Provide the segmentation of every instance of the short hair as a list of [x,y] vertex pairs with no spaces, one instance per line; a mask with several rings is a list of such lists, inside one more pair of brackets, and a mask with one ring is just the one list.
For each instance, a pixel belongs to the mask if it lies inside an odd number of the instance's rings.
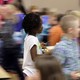
[[64,80],[64,78],[63,73],[61,68],[62,68],[60,64],[57,59],[53,56],[49,55],[45,55],[37,57],[36,61],[35,59],[35,64],[36,68],[40,71],[41,79],[42,80]]
[[60,22],[61,18],[65,15],[63,14],[58,14],[57,17],[57,21]]
[[73,10],[71,11],[67,14],[74,15],[80,18],[80,11]]
[[41,27],[42,23],[41,19],[39,15],[35,13],[30,13],[26,14],[26,15],[23,20],[22,25],[22,26],[26,33],[29,33],[34,32],[32,31]]
[[77,16],[71,15],[66,15],[63,17],[62,18],[60,22],[60,26],[61,24],[62,30],[65,32],[63,33],[67,33],[67,30],[70,28],[74,28],[78,26],[79,26],[79,18]]

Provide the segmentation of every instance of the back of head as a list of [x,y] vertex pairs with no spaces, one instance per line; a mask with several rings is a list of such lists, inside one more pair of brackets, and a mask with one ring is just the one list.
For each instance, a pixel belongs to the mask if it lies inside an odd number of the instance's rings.
[[26,33],[29,33],[34,32],[32,31],[37,29],[38,30],[41,26],[42,22],[40,16],[38,14],[34,13],[28,13],[28,15],[27,13],[25,17],[24,17],[22,25]]
[[11,4],[15,7],[16,11],[20,11],[25,14],[26,14],[26,11],[23,4],[23,0],[16,0]]
[[78,17],[80,17],[80,11],[73,10],[68,13],[69,14],[74,15]]
[[63,14],[58,14],[57,17],[57,21],[60,22],[61,18],[65,15]]
[[49,11],[49,9],[47,8],[42,8],[41,15],[48,15]]
[[33,5],[31,6],[30,7],[29,11],[32,12],[39,12],[39,10],[38,6]]
[[66,15],[63,17],[62,18],[60,22],[60,24],[65,34],[66,32],[67,34],[68,29],[70,28],[74,28],[78,26],[79,26],[79,18],[77,16],[73,15]]
[[60,64],[59,63],[56,59],[55,57],[48,55],[44,56],[41,56],[37,58],[35,62],[36,68],[40,71],[41,79],[42,80],[64,80],[63,74],[61,68]]

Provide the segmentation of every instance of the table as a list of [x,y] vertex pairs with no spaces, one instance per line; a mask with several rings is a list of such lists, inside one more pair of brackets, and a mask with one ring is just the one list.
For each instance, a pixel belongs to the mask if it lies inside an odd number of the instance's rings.
[[0,80],[10,79],[11,77],[0,65]]

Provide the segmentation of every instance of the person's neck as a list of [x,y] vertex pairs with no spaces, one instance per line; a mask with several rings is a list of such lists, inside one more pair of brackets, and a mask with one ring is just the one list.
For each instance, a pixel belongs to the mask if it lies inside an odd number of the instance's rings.
[[64,36],[65,36],[70,40],[76,39],[70,34],[64,34]]
[[29,35],[36,36],[36,34],[27,34]]

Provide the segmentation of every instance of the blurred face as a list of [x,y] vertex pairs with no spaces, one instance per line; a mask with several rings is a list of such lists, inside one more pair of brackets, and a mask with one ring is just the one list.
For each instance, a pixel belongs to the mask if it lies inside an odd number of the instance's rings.
[[16,8],[12,5],[9,4],[4,6],[6,9],[7,10],[12,14],[13,13],[14,13]]
[[12,14],[12,10],[7,7],[8,6],[3,6],[0,10],[0,14],[5,18],[7,18],[11,16]]
[[38,33],[41,33],[43,29],[43,27],[41,26],[38,31]]
[[79,21],[77,21],[76,25],[77,26],[73,28],[73,32],[71,33],[73,33],[73,37],[75,37],[76,38],[80,36],[79,33],[80,35],[80,25]]
[[53,16],[51,16],[49,20],[49,22],[52,26],[56,26],[54,25],[58,24],[57,19],[57,17]]

